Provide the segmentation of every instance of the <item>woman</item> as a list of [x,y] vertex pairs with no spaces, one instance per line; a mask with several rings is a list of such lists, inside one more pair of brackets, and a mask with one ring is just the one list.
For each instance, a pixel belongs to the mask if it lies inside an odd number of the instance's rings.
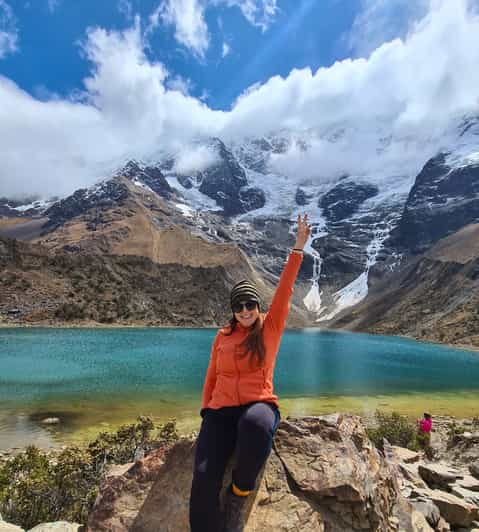
[[[302,260],[304,246],[309,237],[311,229],[306,216],[299,216],[296,242],[286,264],[267,314],[262,314],[260,296],[255,286],[247,281],[242,281],[233,287],[230,300],[233,315],[228,326],[219,330],[213,343],[209,365],[204,383],[201,414],[203,419],[197,443],[190,503],[190,523],[192,532],[242,532],[244,523],[244,511],[248,495],[255,489],[256,479],[271,450],[273,436],[280,419],[277,396],[273,394],[273,375],[276,358],[289,309],[289,302]],[[227,463],[236,447],[237,452],[231,485],[226,496],[224,522],[220,518],[219,496]]]

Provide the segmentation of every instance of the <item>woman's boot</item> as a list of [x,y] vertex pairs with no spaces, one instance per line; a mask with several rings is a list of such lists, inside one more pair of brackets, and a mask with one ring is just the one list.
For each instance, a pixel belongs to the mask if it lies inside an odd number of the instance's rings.
[[243,532],[246,518],[246,509],[248,502],[248,496],[238,496],[233,493],[229,487],[225,496],[225,510],[224,517],[225,521],[224,528],[224,532]]

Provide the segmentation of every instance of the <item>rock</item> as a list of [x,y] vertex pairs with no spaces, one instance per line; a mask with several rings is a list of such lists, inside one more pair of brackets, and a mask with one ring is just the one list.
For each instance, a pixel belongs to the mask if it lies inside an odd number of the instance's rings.
[[415,253],[423,251],[440,239],[468,224],[476,222],[479,214],[479,165],[475,164],[452,167],[448,165],[447,154],[442,153],[428,161],[416,178],[414,186],[410,190],[398,228],[393,233],[397,235],[398,241]]
[[296,204],[300,206],[304,206],[308,204],[311,199],[312,196],[307,194],[302,188],[298,187],[296,191],[295,198]]
[[59,521],[57,522],[43,523],[36,526],[27,532],[80,532],[84,529],[83,525],[75,523],[71,523],[64,521]]
[[239,198],[243,208],[247,212],[261,208],[265,205],[266,201],[266,197],[264,192],[260,189],[256,187],[252,187],[250,188],[242,189],[239,193]]
[[400,463],[398,466],[399,470],[406,481],[411,484],[415,487],[420,488],[428,488],[427,484],[423,481],[418,472],[418,464],[409,464]]
[[441,517],[437,525],[436,526],[436,532],[449,532],[451,529],[449,523],[448,523]]
[[471,474],[471,475],[478,479],[479,479],[479,460],[475,462],[471,464],[470,463],[469,470]]
[[66,221],[71,219],[95,207],[105,207],[110,208],[116,205],[123,205],[129,195],[129,191],[126,185],[114,179],[101,182],[88,189],[78,189],[70,196],[55,203],[45,211],[45,215],[49,217],[49,221],[45,224],[45,228],[52,229],[61,225]]
[[395,455],[396,459],[400,462],[408,464],[420,461],[421,455],[417,452],[415,452],[403,447],[397,446],[392,446],[392,449]]
[[378,194],[378,188],[374,185],[367,183],[361,183],[359,184],[351,182],[347,183],[344,182],[337,185],[321,197],[318,205],[322,210],[323,215],[330,221],[335,222],[342,220],[350,216],[356,212],[364,201]]
[[437,489],[431,490],[425,490],[417,489],[412,492],[413,497],[424,497],[430,499],[438,507],[442,517],[453,526],[461,526],[466,527],[471,525],[473,521],[479,518],[479,508],[450,493],[445,492]]
[[461,434],[455,434],[453,440],[452,445],[464,445],[468,446],[479,443],[479,432],[465,432]]
[[[407,530],[430,530],[421,515],[401,496],[396,482],[389,466],[370,442],[359,418],[355,416],[330,415],[317,417],[291,418],[281,422],[275,437],[274,448],[259,479],[257,489],[249,500],[249,515],[245,532],[293,531],[330,532],[376,531],[391,530],[390,523],[395,505],[401,508],[401,525]],[[107,478],[102,486],[93,510],[88,520],[88,531],[93,532],[114,531],[149,532],[157,531],[182,532],[188,530],[189,498],[194,457],[195,441],[185,438],[176,443],[169,451],[155,452],[138,462],[121,476]],[[223,489],[230,483],[229,472],[225,476]]]
[[60,423],[60,419],[57,417],[49,417],[44,419],[40,422],[43,424],[56,424]]
[[479,493],[477,492],[466,489],[457,484],[451,486],[451,493],[461,498],[474,505],[479,506]]
[[401,532],[405,531],[414,532],[432,532],[433,528],[429,525],[424,515],[413,507],[410,502],[404,499],[399,499],[395,505],[393,512],[397,523],[395,527],[391,526],[391,519],[390,522],[390,528],[387,528],[388,532],[392,530]]
[[410,502],[414,508],[422,514],[423,514],[429,524],[434,528],[438,525],[441,515],[438,507],[430,500],[424,497],[425,498],[421,498],[410,500]]
[[217,160],[212,166],[201,172],[199,177],[201,181],[199,191],[213,199],[224,209],[224,213],[229,216],[247,212],[248,208],[241,200],[240,195],[240,190],[248,184],[245,172],[231,151],[227,149],[224,143],[219,139],[213,139],[212,144],[217,154]]
[[461,476],[458,470],[449,467],[441,464],[419,464],[418,469],[419,474],[432,490],[435,488],[449,490],[451,484],[455,482],[457,478]]
[[465,489],[473,491],[479,492],[479,480],[472,476],[466,475],[464,475],[464,476],[456,481],[456,484],[460,486]]
[[418,511],[414,511],[412,514],[412,530],[415,532],[434,532],[434,529],[430,526],[425,517],[422,513]]
[[24,529],[15,525],[8,523],[4,521],[0,518],[0,532],[24,532]]
[[127,469],[125,473],[116,476],[114,470],[112,475],[108,475],[100,488],[99,494],[88,519],[87,530],[91,532],[109,531],[114,530],[118,532],[129,530],[136,518],[160,469],[164,462],[165,451],[160,449]]
[[134,461],[129,463],[123,464],[114,464],[109,466],[105,475],[107,477],[118,477],[123,475],[134,465]]

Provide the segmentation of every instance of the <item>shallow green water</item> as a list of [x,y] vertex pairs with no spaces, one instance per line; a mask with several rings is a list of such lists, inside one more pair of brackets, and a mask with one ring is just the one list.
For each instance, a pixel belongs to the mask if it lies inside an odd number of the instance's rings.
[[[177,417],[181,429],[187,430],[197,427],[200,396],[214,330],[204,329],[0,329],[0,448],[31,444],[44,445],[89,437],[102,430],[133,419],[139,414],[150,415],[159,421]],[[280,396],[283,416],[289,414],[316,414],[338,410],[367,414],[378,408],[397,411],[414,416],[427,409],[439,413],[462,416],[479,415],[479,354],[400,338],[336,332],[322,332],[317,329],[285,332],[276,368],[275,389]],[[46,428],[39,421],[51,415],[60,416],[61,424]]]

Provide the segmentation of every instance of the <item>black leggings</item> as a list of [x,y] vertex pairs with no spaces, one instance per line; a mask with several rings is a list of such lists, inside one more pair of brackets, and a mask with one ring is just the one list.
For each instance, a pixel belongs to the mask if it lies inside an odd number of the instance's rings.
[[217,532],[219,528],[219,496],[227,463],[237,446],[236,462],[232,475],[234,484],[241,490],[247,491],[255,489],[256,479],[271,451],[273,436],[280,419],[279,411],[274,405],[262,402],[259,402],[237,407],[226,407],[216,410],[206,408],[197,443],[190,502],[190,520],[191,532]]

